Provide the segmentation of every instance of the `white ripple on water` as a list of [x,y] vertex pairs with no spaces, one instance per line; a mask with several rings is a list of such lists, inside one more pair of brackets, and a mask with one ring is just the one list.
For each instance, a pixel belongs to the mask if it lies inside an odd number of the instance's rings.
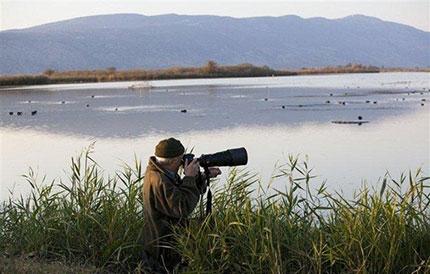
[[74,104],[78,102],[74,101],[36,101],[31,100],[31,101],[26,100],[28,101],[21,101],[16,103],[21,104],[30,104],[47,105],[53,105],[70,104]]
[[111,111],[122,112],[152,112],[173,111],[178,111],[184,106],[178,105],[141,105],[137,106],[127,106],[107,107],[102,107],[98,108],[98,110],[111,112]]
[[232,98],[248,98],[252,96],[247,95],[233,95],[229,97]]
[[94,97],[90,96],[87,96],[83,98],[100,99],[108,99],[121,98],[134,97],[134,95],[132,94],[128,95],[94,95]]

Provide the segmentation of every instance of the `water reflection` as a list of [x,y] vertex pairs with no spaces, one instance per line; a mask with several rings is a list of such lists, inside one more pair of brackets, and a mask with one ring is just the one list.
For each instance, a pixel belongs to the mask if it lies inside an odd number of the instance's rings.
[[[195,131],[174,134],[189,148],[194,147],[195,154],[209,153],[242,146],[247,148],[249,155],[248,168],[253,172],[261,173],[263,179],[266,183],[277,161],[283,164],[286,154],[309,155],[314,174],[319,176],[313,183],[318,183],[328,178],[329,186],[336,189],[342,188],[347,192],[360,186],[363,179],[368,179],[372,184],[389,169],[396,178],[402,172],[422,166],[429,173],[429,119],[428,112],[422,110],[392,119],[388,119],[375,123],[371,123],[365,126],[307,123],[300,126],[290,126],[281,124],[270,126],[242,126],[204,131]],[[38,170],[41,176],[46,174],[48,180],[61,178],[65,179],[64,170],[68,169],[70,157],[76,155],[80,150],[97,139],[94,156],[102,167],[110,174],[120,166],[122,162],[133,163],[134,153],[146,164],[147,158],[152,154],[155,144],[161,139],[172,135],[171,132],[155,133],[139,138],[108,138],[100,139],[89,137],[66,136],[31,130],[16,130],[2,129],[2,141],[1,198],[7,197],[6,189],[14,186],[17,193],[25,192],[30,187],[17,175],[26,174],[29,166]],[[283,182],[278,182],[275,187],[282,188]]]

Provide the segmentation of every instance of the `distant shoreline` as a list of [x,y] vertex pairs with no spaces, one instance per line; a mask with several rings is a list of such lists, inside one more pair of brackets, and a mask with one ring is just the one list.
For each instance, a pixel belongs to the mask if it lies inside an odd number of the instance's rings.
[[89,83],[133,81],[172,80],[185,79],[224,78],[257,77],[312,75],[343,74],[354,73],[406,72],[430,72],[430,68],[423,69],[395,68],[381,68],[374,66],[364,66],[360,64],[349,64],[345,66],[339,66],[315,68],[289,69],[276,70],[272,69],[267,66],[258,67],[251,64],[242,64],[231,66],[218,66],[214,61],[208,61],[205,67],[173,67],[161,70],[145,70],[141,69],[127,70],[117,70],[113,67],[103,70],[83,70],[58,72],[52,69],[48,69],[42,74],[30,74],[0,75],[0,88],[13,88],[22,86],[37,85],[64,84]]

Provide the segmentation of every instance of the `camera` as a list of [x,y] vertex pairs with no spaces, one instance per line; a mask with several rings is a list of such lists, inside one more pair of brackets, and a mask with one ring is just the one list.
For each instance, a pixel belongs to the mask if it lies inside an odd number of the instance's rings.
[[[246,149],[242,147],[242,148],[229,149],[225,151],[213,153],[214,154],[203,154],[196,160],[199,162],[200,166],[205,168],[215,166],[232,166],[247,165],[248,157]],[[188,153],[190,154],[184,154],[182,160],[184,165],[186,159],[190,163],[194,158],[194,154]]]

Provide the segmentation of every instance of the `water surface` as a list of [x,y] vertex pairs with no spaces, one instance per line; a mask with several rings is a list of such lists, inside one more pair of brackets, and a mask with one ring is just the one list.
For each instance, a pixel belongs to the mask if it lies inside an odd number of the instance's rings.
[[[380,74],[348,74],[344,75],[186,80],[152,81],[153,88],[149,90],[132,90],[127,88],[137,82],[128,82],[27,87],[0,91],[1,183],[0,199],[8,196],[7,189],[13,188],[17,194],[27,191],[28,186],[19,176],[26,173],[30,165],[42,175],[47,174],[47,179],[66,178],[63,170],[68,168],[70,158],[96,140],[95,157],[107,173],[112,173],[124,161],[131,164],[135,153],[145,164],[158,140],[172,136],[179,137],[188,148],[194,147],[196,154],[214,152],[228,148],[245,146],[249,153],[249,170],[260,173],[266,182],[276,162],[283,163],[285,155],[294,154],[308,155],[317,177],[316,184],[326,179],[330,187],[350,191],[359,187],[365,178],[373,185],[387,170],[397,177],[401,172],[421,167],[429,173],[429,73],[385,73]],[[359,125],[334,125],[331,121],[358,121],[358,116],[370,123]],[[21,116],[15,115],[18,111],[22,112]],[[36,109],[38,114],[30,115]]]

